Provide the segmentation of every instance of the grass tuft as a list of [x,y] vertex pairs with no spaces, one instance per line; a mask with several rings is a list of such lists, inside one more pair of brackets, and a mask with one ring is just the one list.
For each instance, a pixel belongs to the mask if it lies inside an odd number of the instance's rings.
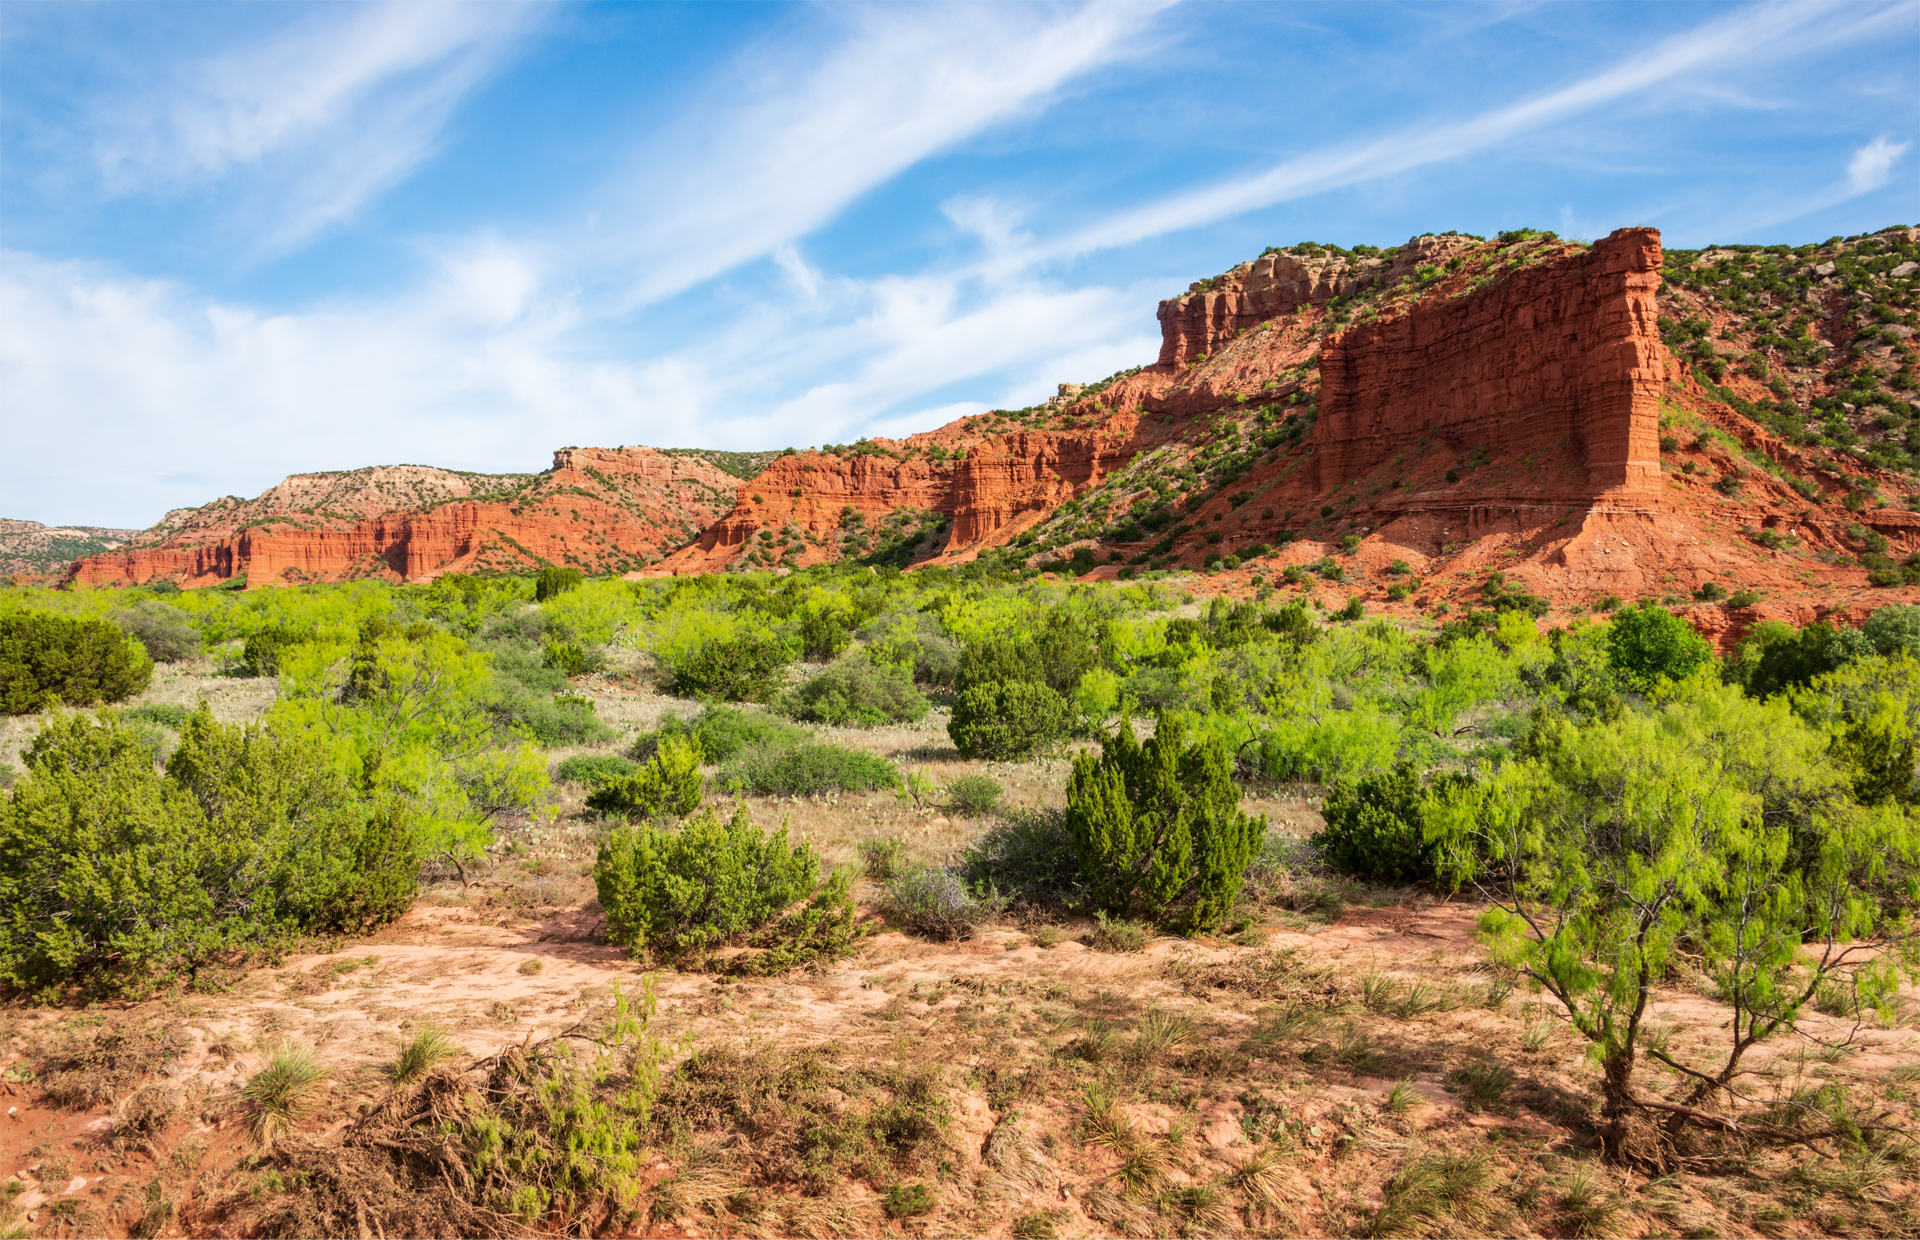
[[270,1144],[274,1138],[293,1129],[313,1112],[328,1075],[309,1051],[287,1046],[276,1052],[262,1069],[251,1077],[241,1091],[249,1133],[264,1144]]

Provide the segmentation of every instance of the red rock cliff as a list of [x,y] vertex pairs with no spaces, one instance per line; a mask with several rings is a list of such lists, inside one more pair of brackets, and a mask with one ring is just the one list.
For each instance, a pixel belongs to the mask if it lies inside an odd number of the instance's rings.
[[1589,490],[1655,487],[1659,479],[1658,413],[1665,368],[1655,305],[1661,259],[1659,235],[1651,229],[1622,229],[1579,256],[1525,270],[1486,289],[1422,303],[1404,315],[1354,328],[1329,340],[1322,355],[1318,422],[1312,435],[1314,485],[1323,491],[1360,477],[1419,439],[1437,439],[1459,454],[1483,447],[1505,454],[1559,449],[1584,467]]
[[[67,580],[80,585],[131,585],[162,578],[188,586],[212,585],[244,575],[250,585],[348,580],[374,576],[410,581],[446,571],[526,571],[548,563],[577,565],[593,573],[635,569],[687,542],[730,504],[736,479],[701,458],[636,447],[619,449],[566,449],[555,453],[553,469],[530,477],[506,495],[440,504],[426,511],[395,510],[359,520],[334,520],[304,509],[304,519],[283,519],[195,543],[182,535],[158,544],[75,561]],[[182,522],[188,528],[207,529],[215,516]]]

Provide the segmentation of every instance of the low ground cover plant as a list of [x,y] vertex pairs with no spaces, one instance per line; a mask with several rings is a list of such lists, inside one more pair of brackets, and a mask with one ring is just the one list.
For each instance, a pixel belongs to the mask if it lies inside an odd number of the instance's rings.
[[866,751],[809,739],[793,744],[765,743],[744,748],[720,767],[717,777],[720,785],[764,796],[811,795],[839,791],[853,792],[889,790],[900,785],[899,770],[891,763]]

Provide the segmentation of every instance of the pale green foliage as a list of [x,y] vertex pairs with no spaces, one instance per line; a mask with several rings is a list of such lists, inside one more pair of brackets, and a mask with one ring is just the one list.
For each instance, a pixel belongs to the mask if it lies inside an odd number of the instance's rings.
[[1179,714],[1161,714],[1152,737],[1143,744],[1134,737],[1131,720],[1124,718],[1114,736],[1103,740],[1101,758],[1077,754],[1068,788],[1067,829],[1093,901],[1102,909],[1115,914],[1136,913],[1189,930],[1210,929],[1232,909],[1249,863],[1265,832],[1266,820],[1241,813],[1226,748],[1216,738],[1189,745],[1185,720]]
[[541,604],[541,611],[551,629],[589,646],[602,646],[614,641],[624,628],[639,621],[640,608],[632,590],[625,581],[615,579],[589,581],[578,587],[561,592]]
[[596,885],[613,943],[632,949],[679,951],[714,946],[766,924],[789,906],[813,894],[819,884],[819,865],[809,844],[789,845],[786,827],[767,834],[752,825],[743,805],[729,822],[721,822],[710,810],[670,832],[645,824],[617,827],[600,849],[595,869]]
[[1637,1055],[1677,1061],[1645,1040],[1647,1006],[1687,943],[1733,1013],[1724,1061],[1689,1065],[1691,1107],[1735,1081],[1748,1048],[1796,1023],[1821,983],[1838,974],[1857,978],[1869,1004],[1888,1001],[1900,970],[1920,976],[1907,926],[1871,895],[1892,861],[1920,858],[1920,831],[1898,810],[1865,808],[1852,799],[1847,768],[1830,760],[1827,738],[1801,724],[1782,701],[1758,703],[1702,674],[1674,688],[1661,706],[1577,729],[1561,720],[1535,742],[1539,755],[1430,800],[1427,831],[1440,850],[1442,871],[1477,882],[1494,903],[1481,922],[1497,963],[1522,971],[1564,1005],[1604,1068],[1610,1116],[1643,1104],[1631,1081]]
[[313,1112],[326,1083],[327,1074],[309,1050],[286,1046],[275,1052],[264,1067],[250,1078],[240,1092],[246,1114],[248,1130],[257,1141],[270,1145],[275,1138],[292,1130]]
[[603,812],[633,815],[646,818],[665,816],[683,817],[696,811],[701,806],[704,778],[699,770],[703,758],[698,741],[683,735],[667,735],[660,740],[652,756],[636,773],[611,775],[587,800],[589,807]]

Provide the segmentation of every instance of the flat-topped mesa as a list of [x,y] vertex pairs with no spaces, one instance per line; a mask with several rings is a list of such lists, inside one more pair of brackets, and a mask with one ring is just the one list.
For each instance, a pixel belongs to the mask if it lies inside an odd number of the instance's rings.
[[1187,295],[1162,301],[1157,311],[1164,339],[1157,367],[1173,372],[1258,324],[1289,314],[1302,305],[1316,305],[1396,281],[1421,266],[1439,263],[1476,243],[1470,238],[1451,233],[1413,238],[1389,258],[1303,257],[1282,251],[1265,254],[1212,279],[1193,283]]
[[1313,487],[1324,492],[1365,474],[1418,440],[1435,439],[1462,455],[1480,449],[1508,455],[1551,449],[1583,467],[1589,495],[1620,488],[1648,491],[1660,485],[1658,421],[1666,354],[1658,333],[1655,303],[1663,251],[1656,229],[1618,229],[1586,252],[1521,270],[1485,288],[1447,299],[1430,299],[1399,315],[1359,326],[1330,339],[1322,354],[1318,420],[1311,437]]

